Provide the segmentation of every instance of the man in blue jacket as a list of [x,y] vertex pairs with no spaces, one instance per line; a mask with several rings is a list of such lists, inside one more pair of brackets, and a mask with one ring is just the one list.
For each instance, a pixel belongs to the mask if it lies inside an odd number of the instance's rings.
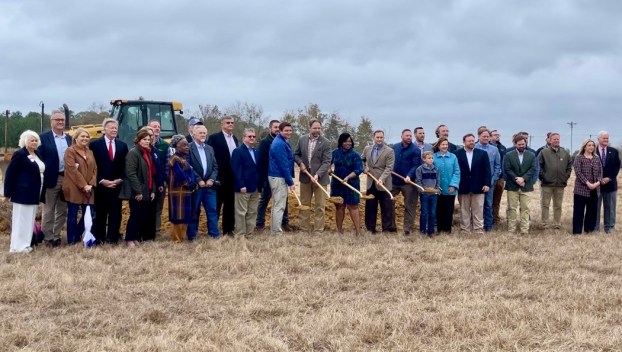
[[[488,153],[491,173],[491,184],[495,184],[501,175],[501,162],[499,149],[490,143],[490,131],[484,127],[478,130],[478,137],[479,141],[475,144],[475,148],[482,150]],[[491,231],[493,227],[493,197],[494,189],[490,189],[485,195],[484,210],[484,231]]]
[[235,197],[234,201],[235,217],[235,225],[234,236],[240,236],[251,235],[255,227],[255,223],[259,199],[258,184],[258,158],[254,147],[256,143],[256,135],[255,130],[251,128],[244,129],[243,142],[233,151],[231,159],[231,167],[233,172]]
[[59,110],[53,110],[50,118],[51,124],[51,130],[40,134],[41,144],[38,149],[39,152],[45,165],[44,180],[44,193],[45,203],[42,210],[42,231],[44,235],[44,239],[49,246],[53,247],[57,247],[61,245],[61,229],[66,224],[67,210],[67,205],[64,199],[62,191],[62,183],[64,176],[65,165],[64,164],[64,154],[67,148],[72,145],[72,140],[70,136],[64,133],[65,119],[63,112]]
[[271,216],[271,234],[278,235],[282,233],[281,223],[287,201],[288,191],[295,192],[296,190],[293,177],[294,159],[294,155],[291,147],[288,141],[291,138],[293,131],[291,124],[287,122],[282,122],[279,126],[280,133],[275,137],[270,149],[268,178],[273,197],[273,204]]
[[416,210],[418,202],[418,192],[416,187],[407,182],[411,180],[408,175],[414,174],[416,169],[421,165],[421,150],[412,143],[412,133],[410,129],[403,129],[401,136],[401,142],[393,145],[395,159],[393,171],[398,174],[405,177],[407,181],[395,175],[392,176],[392,187],[391,191],[394,197],[402,192],[404,199],[404,214],[403,225],[404,235],[407,236],[414,230],[414,220],[416,217]]

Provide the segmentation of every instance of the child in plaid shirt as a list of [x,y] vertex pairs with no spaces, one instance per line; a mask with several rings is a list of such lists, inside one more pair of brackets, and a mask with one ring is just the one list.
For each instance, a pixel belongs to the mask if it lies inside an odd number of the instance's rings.
[[436,212],[437,198],[437,191],[440,191],[440,184],[438,168],[434,164],[434,154],[430,151],[425,151],[422,156],[423,164],[416,169],[415,176],[415,183],[423,187],[426,191],[420,192],[420,202],[421,206],[420,223],[420,233],[431,237],[435,231]]

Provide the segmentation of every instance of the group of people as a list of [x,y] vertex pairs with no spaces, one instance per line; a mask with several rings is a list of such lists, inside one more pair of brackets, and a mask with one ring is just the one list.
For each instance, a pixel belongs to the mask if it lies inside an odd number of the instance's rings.
[[[215,239],[223,235],[245,236],[266,229],[265,216],[268,203],[272,198],[270,233],[275,235],[291,230],[288,214],[288,193],[297,191],[294,180],[294,164],[299,166],[300,197],[299,230],[318,234],[324,231],[327,198],[335,203],[336,228],[341,234],[347,208],[356,236],[361,234],[359,202],[365,198],[364,227],[370,233],[377,233],[377,214],[380,207],[382,232],[397,232],[394,197],[401,193],[404,198],[403,232],[406,236],[414,232],[418,205],[420,201],[419,233],[426,235],[452,231],[455,201],[458,197],[461,232],[485,233],[500,222],[499,209],[502,192],[506,190],[508,231],[526,233],[530,230],[529,201],[536,182],[541,181],[541,219],[543,228],[560,229],[564,190],[574,165],[575,175],[572,234],[599,230],[599,214],[603,208],[605,232],[611,232],[615,226],[617,179],[620,163],[617,149],[610,147],[608,132],[598,133],[598,143],[586,139],[574,160],[560,144],[559,133],[547,133],[546,145],[536,151],[527,146],[528,133],[516,133],[509,148],[500,143],[500,132],[481,126],[476,133],[463,136],[461,149],[449,142],[449,128],[440,124],[436,130],[437,142],[426,144],[424,128],[402,130],[401,141],[392,146],[386,145],[383,130],[373,131],[373,143],[357,153],[352,135],[343,132],[338,138],[336,150],[321,133],[323,124],[318,120],[309,121],[309,134],[302,135],[295,147],[289,143],[294,128],[288,122],[270,121],[268,133],[260,142],[254,128],[245,128],[241,143],[233,133],[235,121],[231,115],[221,119],[221,130],[210,135],[200,119],[192,118],[188,121],[188,136],[174,135],[169,144],[160,137],[160,122],[154,119],[136,133],[132,148],[117,138],[118,122],[110,118],[103,121],[103,136],[91,141],[87,130],[78,127],[71,138],[64,132],[65,122],[62,112],[54,111],[51,116],[51,130],[38,135],[32,131],[22,133],[19,144],[22,148],[15,152],[5,175],[5,197],[14,204],[10,252],[32,251],[32,237],[37,205],[43,201],[41,227],[47,246],[58,247],[61,243],[61,228],[66,225],[68,245],[80,242],[86,213],[94,218],[92,232],[98,244],[119,242],[123,200],[128,200],[130,212],[124,238],[128,247],[136,247],[143,241],[155,239],[160,233],[163,204],[168,200],[173,241],[195,240],[198,234],[198,221],[203,207],[207,220],[207,235]],[[360,174],[366,174],[366,188],[361,192]],[[552,201],[553,221],[549,215]]]

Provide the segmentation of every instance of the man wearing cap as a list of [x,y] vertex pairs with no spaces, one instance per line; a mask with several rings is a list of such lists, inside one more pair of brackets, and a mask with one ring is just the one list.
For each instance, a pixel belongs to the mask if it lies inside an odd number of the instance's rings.
[[188,121],[187,126],[189,134],[185,136],[188,143],[192,143],[193,141],[193,131],[195,126],[198,125],[204,125],[202,121],[199,119],[195,117],[191,117]]
[[234,118],[231,116],[224,116],[221,120],[221,131],[214,133],[208,137],[207,144],[213,147],[218,167],[218,179],[220,185],[217,189],[217,213],[222,217],[222,231],[224,235],[232,236],[235,225],[235,213],[234,204],[235,194],[234,189],[233,174],[231,166],[231,155],[238,145],[238,138],[233,134],[234,126]]

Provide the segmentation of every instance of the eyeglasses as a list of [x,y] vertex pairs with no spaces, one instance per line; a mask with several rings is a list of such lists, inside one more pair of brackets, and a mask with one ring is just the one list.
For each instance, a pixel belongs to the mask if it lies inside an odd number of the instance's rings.
[[251,138],[256,138],[256,136],[252,135],[251,137],[250,135],[246,137]]
[[232,121],[225,121],[225,124],[229,124],[233,125],[235,123]]
[[57,119],[50,119],[53,121],[60,122],[61,121],[65,121],[65,119],[59,119],[61,118]]

